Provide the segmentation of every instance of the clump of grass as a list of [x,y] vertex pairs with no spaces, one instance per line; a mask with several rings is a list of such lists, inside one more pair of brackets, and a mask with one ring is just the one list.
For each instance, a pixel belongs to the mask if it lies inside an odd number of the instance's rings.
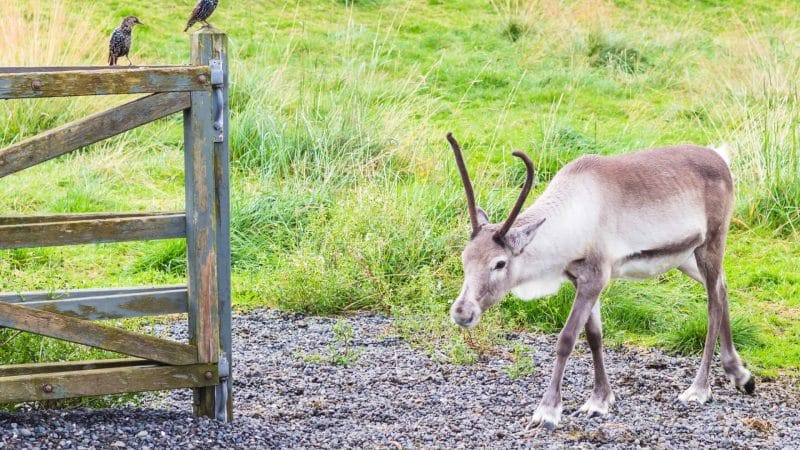
[[331,205],[331,192],[317,185],[310,186],[300,183],[277,183],[280,188],[266,192],[254,192],[235,200],[231,220],[232,246],[232,258],[234,266],[238,268],[256,267],[273,258],[276,254],[294,250],[300,245],[312,222],[327,210]]
[[[707,311],[704,304],[692,304],[685,313],[674,318],[675,324],[666,334],[663,340],[664,349],[682,355],[694,355],[702,353],[708,328],[707,321]],[[741,316],[731,316],[731,326],[734,344],[738,350],[743,350],[756,348],[762,345],[761,329],[758,323]]]
[[619,71],[628,74],[633,74],[642,72],[648,68],[650,63],[640,50],[629,46],[618,38],[614,39],[610,38],[604,34],[598,33],[590,33],[587,37],[587,55],[591,61],[591,65],[595,67],[604,67]]
[[512,360],[511,364],[504,366],[503,371],[512,379],[516,379],[530,375],[534,371],[533,358],[529,356],[530,350],[528,347],[522,344],[515,344],[512,349]]
[[490,2],[496,14],[501,17],[503,24],[503,33],[511,42],[515,42],[533,30],[533,25],[535,18],[535,2],[527,0],[491,0]]
[[187,269],[187,252],[186,241],[182,239],[178,240],[169,240],[161,241],[148,245],[146,253],[137,259],[134,263],[132,268],[134,272],[156,271],[177,276],[185,276]]
[[[559,117],[559,110],[561,106],[561,98],[550,106],[550,110],[543,120],[541,127],[541,135],[539,141],[534,143],[535,149],[532,153],[536,167],[537,178],[541,181],[550,180],[563,166],[584,154],[599,153],[600,149],[596,137],[588,135],[562,123]],[[525,176],[522,169],[521,176]]]
[[361,349],[353,347],[352,343],[355,333],[351,325],[345,321],[340,319],[332,326],[333,340],[328,346],[328,350],[327,354],[313,353],[307,353],[300,351],[296,352],[293,357],[301,360],[306,363],[315,364],[326,364],[342,366],[349,366],[358,362],[361,354]]

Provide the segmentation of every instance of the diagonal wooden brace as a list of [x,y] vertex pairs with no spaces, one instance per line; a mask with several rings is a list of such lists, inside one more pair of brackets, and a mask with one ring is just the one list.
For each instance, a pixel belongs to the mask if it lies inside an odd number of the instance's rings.
[[190,92],[177,92],[175,93],[157,93],[55,128],[0,150],[0,178],[17,172],[91,144],[95,143],[191,107]]
[[98,324],[52,312],[39,310],[0,301],[0,326],[11,328],[123,354],[172,365],[187,365],[197,363],[197,347]]

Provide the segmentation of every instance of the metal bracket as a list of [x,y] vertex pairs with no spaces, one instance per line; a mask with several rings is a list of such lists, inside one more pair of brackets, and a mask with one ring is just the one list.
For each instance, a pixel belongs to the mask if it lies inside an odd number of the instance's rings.
[[213,92],[214,122],[214,143],[224,142],[224,73],[222,60],[210,60],[209,64],[211,72],[211,83]]
[[230,366],[228,356],[225,352],[222,352],[218,364],[219,383],[215,388],[215,419],[219,421],[226,422],[232,420],[228,416],[227,405],[230,392],[229,388],[230,382]]

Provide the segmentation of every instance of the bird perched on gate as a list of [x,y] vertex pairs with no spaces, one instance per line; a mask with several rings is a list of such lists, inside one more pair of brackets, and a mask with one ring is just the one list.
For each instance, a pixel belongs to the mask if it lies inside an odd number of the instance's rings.
[[219,0],[198,0],[198,1],[191,14],[184,31],[185,32],[193,25],[198,22],[203,22],[206,26],[210,25],[206,21],[212,14],[217,6]]
[[121,25],[112,32],[109,45],[109,65],[113,66],[117,64],[117,59],[122,56],[124,56],[128,59],[129,65],[133,65],[128,56],[130,50],[132,39],[132,30],[135,24],[143,25],[136,16],[126,16],[123,20]]

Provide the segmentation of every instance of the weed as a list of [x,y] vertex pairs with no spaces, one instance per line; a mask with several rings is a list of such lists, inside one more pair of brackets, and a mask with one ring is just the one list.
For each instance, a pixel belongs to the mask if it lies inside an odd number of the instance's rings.
[[503,370],[510,379],[515,379],[527,376],[533,373],[534,368],[533,359],[530,355],[529,357],[530,349],[526,346],[522,344],[515,344],[512,349],[512,360],[511,364],[504,366]]
[[309,364],[326,364],[344,366],[349,366],[358,362],[361,354],[361,349],[353,347],[352,341],[355,335],[352,326],[344,320],[337,320],[332,329],[334,340],[328,344],[328,350],[327,354],[311,353],[307,353],[298,350],[293,355],[294,358]]

